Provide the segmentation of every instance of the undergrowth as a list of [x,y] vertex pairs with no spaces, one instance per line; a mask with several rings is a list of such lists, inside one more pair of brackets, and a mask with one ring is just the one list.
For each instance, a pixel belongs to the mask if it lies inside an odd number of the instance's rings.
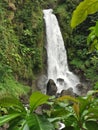
[[11,76],[7,78],[5,78],[7,79],[2,82],[0,82],[0,93],[5,93],[3,92],[8,93],[15,95],[17,97],[21,96],[22,95],[26,95],[29,91],[30,90],[29,87],[22,84],[17,81],[12,77]]

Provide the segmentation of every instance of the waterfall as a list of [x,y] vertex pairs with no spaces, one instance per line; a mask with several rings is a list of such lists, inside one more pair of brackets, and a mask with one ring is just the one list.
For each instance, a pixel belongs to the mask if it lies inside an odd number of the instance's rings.
[[59,93],[63,90],[65,90],[71,87],[76,94],[77,92],[76,85],[79,84],[79,80],[77,76],[71,72],[70,73],[67,61],[67,57],[66,50],[64,46],[64,43],[60,29],[56,16],[52,13],[54,11],[51,9],[45,9],[47,10],[43,10],[45,22],[46,28],[46,38],[47,42],[46,46],[47,52],[47,71],[48,79],[53,79],[56,85],[58,90],[57,92]]

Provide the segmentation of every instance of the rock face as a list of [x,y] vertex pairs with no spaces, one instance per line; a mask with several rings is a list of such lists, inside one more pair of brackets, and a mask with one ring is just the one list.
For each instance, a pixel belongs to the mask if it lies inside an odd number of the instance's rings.
[[[77,94],[73,92],[73,88],[71,88],[71,87],[65,90],[62,90],[61,93],[57,93],[57,87],[53,79],[49,79],[49,81],[46,76],[47,75],[42,74],[38,79],[36,83],[38,83],[36,85],[38,90],[45,94],[52,96],[53,96],[53,95],[57,97],[67,95],[73,96],[77,96],[82,95],[80,96],[85,96],[89,90],[92,90],[86,86],[88,85],[82,84],[78,84],[76,87],[79,93]],[[61,79],[58,79],[62,84],[63,80]]]
[[88,91],[92,89],[90,86],[89,88],[87,84],[79,84],[75,87],[78,89],[79,93],[79,95],[84,96],[86,95]]
[[47,79],[46,74],[45,76],[44,74],[40,76],[37,81],[37,89],[43,93],[46,94],[46,90],[47,84],[46,86],[47,82]]
[[75,93],[74,93],[72,88],[68,88],[67,90],[62,90],[61,95],[62,96],[66,95],[75,96]]
[[57,86],[56,85],[52,79],[49,79],[48,83],[47,84],[47,95],[53,96],[51,95],[56,95],[57,90]]

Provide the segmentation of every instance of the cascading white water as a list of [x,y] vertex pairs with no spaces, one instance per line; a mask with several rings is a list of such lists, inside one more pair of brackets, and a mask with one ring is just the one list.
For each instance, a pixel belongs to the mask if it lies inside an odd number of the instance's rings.
[[73,91],[77,93],[76,85],[79,84],[79,80],[78,77],[71,72],[69,71],[69,67],[68,67],[66,51],[64,46],[64,42],[62,36],[59,26],[56,16],[52,13],[54,11],[51,9],[45,9],[47,10],[43,10],[44,16],[46,27],[47,47],[46,45],[47,53],[47,62],[48,66],[47,70],[48,75],[48,79],[53,79],[56,84],[58,91],[56,92],[60,93],[63,90],[65,90],[71,87],[72,89],[73,87]]

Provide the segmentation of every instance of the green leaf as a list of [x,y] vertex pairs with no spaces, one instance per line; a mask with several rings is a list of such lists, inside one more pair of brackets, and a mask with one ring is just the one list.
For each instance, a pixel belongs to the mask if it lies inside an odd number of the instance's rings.
[[50,97],[46,95],[39,92],[35,92],[31,95],[30,100],[30,110],[33,111],[39,106],[45,103],[46,103],[49,98]]
[[12,114],[6,115],[0,117],[0,126],[1,126],[5,123],[6,123],[19,116],[20,116],[20,113],[16,113]]
[[98,35],[98,22],[97,20],[95,28],[95,33],[97,37]]
[[64,123],[66,127],[69,127],[74,125],[74,128],[77,123],[77,120],[74,115],[70,115],[69,117],[65,117]]
[[90,95],[89,95],[85,97],[78,97],[79,102],[80,106],[80,113],[82,113],[85,109],[86,111],[87,106],[88,108],[92,100],[92,96]]
[[81,2],[74,11],[73,14],[71,21],[71,27],[74,28],[85,20],[89,14],[92,14],[96,12],[97,10],[98,12],[98,0],[85,0]]
[[97,130],[98,128],[98,123],[94,121],[88,121],[85,123],[87,130]]
[[97,119],[98,121],[98,110],[97,106],[92,107],[94,108],[89,108],[88,111],[85,116],[86,116],[86,120],[91,119]]
[[47,119],[42,116],[39,116],[35,114],[31,114],[33,115],[28,115],[27,119],[27,123],[30,128],[30,130],[32,129],[33,130],[55,130],[53,126]]
[[25,128],[27,128],[26,120],[21,118],[22,117],[18,117],[16,118],[15,119],[10,121],[9,123],[10,125],[8,129],[9,130],[29,130]]
[[5,93],[4,93],[0,95],[0,106],[3,107],[16,107],[21,111],[23,111],[21,112],[25,111],[25,109],[21,102],[15,97],[13,95]]
[[52,123],[53,122],[54,122],[62,120],[62,117],[56,117],[52,118],[48,118],[48,121]]
[[91,31],[87,38],[87,43],[88,45],[91,44],[91,43],[94,39],[96,37],[95,34],[95,26],[91,27],[88,29]]
[[60,108],[60,109],[55,110],[51,112],[51,116],[54,117],[59,117],[64,118],[62,117],[66,116],[70,114],[70,112],[64,108]]

